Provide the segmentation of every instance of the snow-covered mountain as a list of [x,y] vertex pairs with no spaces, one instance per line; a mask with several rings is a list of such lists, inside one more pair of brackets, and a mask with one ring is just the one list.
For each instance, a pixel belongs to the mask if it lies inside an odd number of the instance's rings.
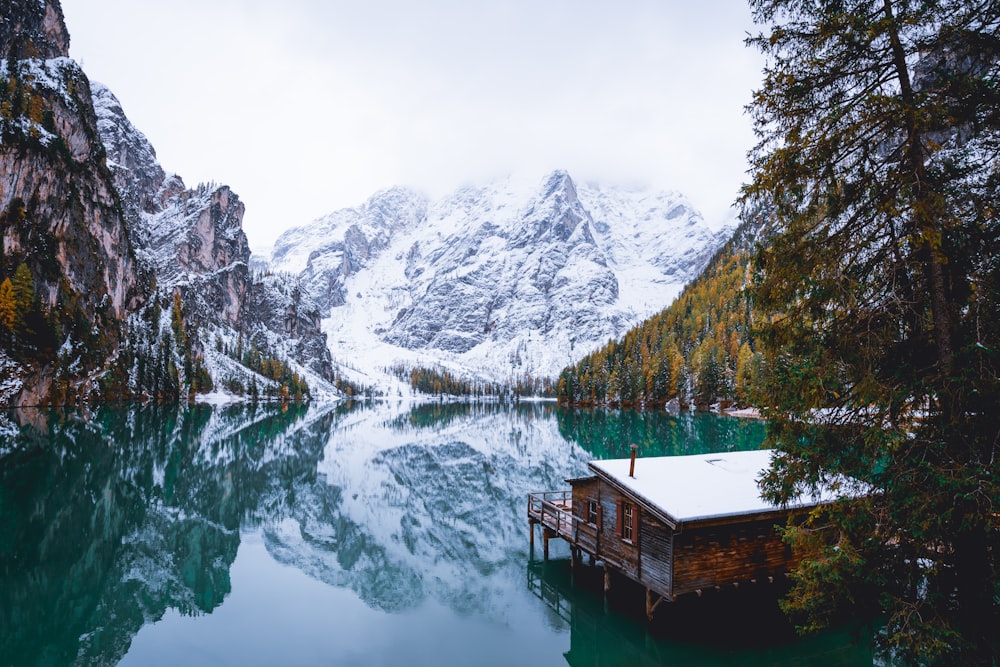
[[222,385],[234,392],[286,391],[303,377],[334,394],[341,379],[334,363],[354,369],[358,384],[393,388],[394,379],[382,371],[391,366],[442,365],[470,378],[502,382],[555,374],[564,366],[667,305],[728,235],[712,230],[681,195],[576,185],[566,172],[555,172],[528,187],[511,180],[464,188],[437,202],[401,187],[378,193],[360,207],[337,212],[281,237],[271,260],[278,273],[254,275],[242,222],[244,205],[228,187],[211,184],[190,188],[159,165],[154,149],[129,120],[109,89],[90,82],[80,66],[68,57],[69,36],[59,4],[11,0],[0,24],[0,99],[0,172],[8,176],[0,193],[1,277],[12,280],[3,304],[9,335],[0,336],[0,403],[20,405],[132,399],[173,400]]
[[511,178],[479,187],[464,187],[438,202],[399,186],[377,193],[358,208],[343,209],[280,236],[271,257],[271,269],[299,275],[305,288],[330,315],[324,324],[334,358],[348,359],[370,377],[396,362],[406,365],[439,364],[472,377],[507,382],[529,375],[554,377],[565,366],[667,306],[729,236],[732,228],[712,229],[682,194],[576,184],[566,171],[556,171],[527,187]]

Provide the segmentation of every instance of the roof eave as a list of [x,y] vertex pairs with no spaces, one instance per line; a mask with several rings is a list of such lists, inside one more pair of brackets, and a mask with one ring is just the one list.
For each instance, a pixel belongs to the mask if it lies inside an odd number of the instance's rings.
[[608,474],[604,471],[594,466],[592,462],[587,465],[601,479],[616,488],[619,492],[636,500],[636,502],[650,513],[658,518],[672,530],[677,530],[681,524],[679,520],[672,516],[659,506],[653,503],[633,489],[627,487],[622,484],[614,477]]

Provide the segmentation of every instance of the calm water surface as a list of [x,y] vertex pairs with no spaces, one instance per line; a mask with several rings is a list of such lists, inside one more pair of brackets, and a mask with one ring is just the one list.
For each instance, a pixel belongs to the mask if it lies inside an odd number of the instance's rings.
[[597,570],[570,571],[566,546],[554,540],[550,562],[528,552],[526,493],[566,488],[565,479],[587,474],[587,460],[627,456],[630,442],[647,456],[758,448],[764,434],[761,423],[704,415],[563,410],[547,404],[515,407],[442,405],[396,407],[372,406],[101,409],[95,412],[14,413],[21,434],[0,440],[0,665],[273,665],[872,665],[863,629],[846,629],[798,640],[777,611],[771,588],[727,593],[660,606],[654,624],[644,622],[642,594],[622,584],[605,600]]

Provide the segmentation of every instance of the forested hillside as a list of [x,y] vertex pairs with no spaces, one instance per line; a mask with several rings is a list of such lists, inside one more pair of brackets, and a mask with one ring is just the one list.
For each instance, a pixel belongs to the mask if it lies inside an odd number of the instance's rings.
[[761,222],[756,219],[742,224],[731,239],[716,253],[700,276],[688,285],[672,305],[630,331],[562,371],[558,384],[559,401],[584,405],[595,404],[661,406],[674,399],[683,405],[707,406],[720,401],[746,405],[759,360],[752,334],[753,313],[746,289],[755,244],[762,227]]

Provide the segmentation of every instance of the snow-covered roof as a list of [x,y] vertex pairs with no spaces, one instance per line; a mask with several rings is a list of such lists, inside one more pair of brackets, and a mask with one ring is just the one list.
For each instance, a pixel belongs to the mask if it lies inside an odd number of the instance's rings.
[[[591,469],[629,492],[652,508],[681,523],[720,517],[762,513],[782,509],[761,499],[757,480],[770,466],[772,450],[755,450],[750,451],[715,453],[694,455],[636,458],[634,477],[629,477],[630,459],[597,460],[589,463]],[[839,496],[836,492],[828,489],[819,497],[801,498],[799,503],[789,503],[788,508],[806,507],[833,501]]]

